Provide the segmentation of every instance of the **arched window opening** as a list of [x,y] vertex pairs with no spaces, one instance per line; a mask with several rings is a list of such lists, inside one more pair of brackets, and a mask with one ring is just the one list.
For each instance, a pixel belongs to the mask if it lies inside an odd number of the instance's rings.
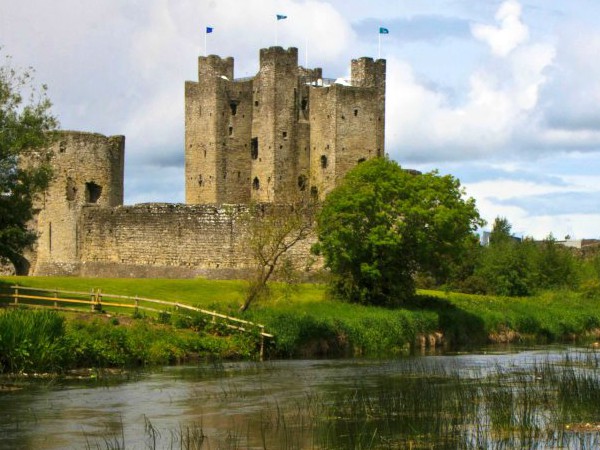
[[328,160],[326,155],[322,155],[320,159],[321,168],[326,169],[328,165]]
[[252,138],[251,143],[251,157],[254,161],[255,160],[258,158],[258,138]]
[[102,191],[102,187],[93,182],[87,182],[86,185],[86,202],[89,203],[97,203],[101,195]]
[[260,182],[258,178],[259,177],[255,177],[252,184],[254,190],[259,190],[260,186]]

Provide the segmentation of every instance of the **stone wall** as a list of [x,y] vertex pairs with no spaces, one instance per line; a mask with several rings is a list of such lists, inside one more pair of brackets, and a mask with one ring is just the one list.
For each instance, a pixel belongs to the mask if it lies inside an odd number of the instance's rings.
[[[78,244],[80,251],[78,260],[69,265],[62,261],[46,262],[39,267],[39,275],[72,275],[110,277],[149,277],[182,278],[199,276],[224,279],[239,277],[254,265],[246,245],[248,234],[241,216],[248,211],[246,206],[230,205],[142,204],[112,208],[83,207],[78,225],[80,232]],[[315,242],[313,238],[299,244],[290,251],[290,255],[297,261],[299,270],[310,258],[310,246]]]

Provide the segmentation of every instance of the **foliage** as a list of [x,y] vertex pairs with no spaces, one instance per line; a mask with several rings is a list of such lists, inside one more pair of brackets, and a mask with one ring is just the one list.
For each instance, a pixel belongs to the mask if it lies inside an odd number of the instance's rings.
[[529,296],[544,290],[555,289],[577,289],[584,279],[598,279],[597,273],[593,268],[593,263],[587,264],[577,251],[558,244],[551,234],[540,243],[530,238],[520,239],[511,235],[511,224],[504,218],[495,218],[488,245],[484,246],[477,246],[469,252],[469,257],[452,272],[448,278],[448,288],[468,293],[490,294],[504,296]]
[[60,368],[66,355],[62,341],[65,330],[64,318],[51,311],[32,311],[17,309],[0,312],[0,372],[6,372],[19,373],[33,370],[40,371],[54,371]]
[[334,274],[333,290],[338,296],[348,301],[369,304],[393,306],[406,302],[415,292],[413,277],[417,271],[428,272],[439,278],[449,271],[452,263],[459,259],[473,240],[475,228],[482,224],[473,199],[465,199],[459,181],[451,176],[441,176],[436,172],[416,175],[403,169],[393,161],[379,158],[362,163],[348,173],[340,185],[329,194],[318,217],[318,243],[314,250],[324,256],[325,264]]
[[[40,149],[47,145],[53,137],[50,131],[57,129],[57,121],[50,111],[51,104],[46,95],[46,87],[42,86],[38,91],[33,84],[32,69],[20,72],[10,67],[10,59],[6,58],[4,65],[0,66],[0,258],[6,258],[12,262],[18,273],[27,273],[27,263],[22,256],[22,251],[34,242],[36,235],[26,227],[27,222],[31,219],[34,199],[48,184],[51,177],[51,173],[46,155],[35,153],[33,149]],[[28,161],[26,165],[22,160],[26,155]]]
[[299,199],[293,203],[277,205],[252,204],[247,212],[241,219],[248,235],[246,246],[254,264],[248,275],[248,288],[241,311],[247,310],[251,304],[267,293],[267,283],[277,270],[282,271],[288,279],[292,271],[289,266],[289,259],[285,258],[290,249],[308,237],[312,230],[316,208],[316,204],[310,199]]

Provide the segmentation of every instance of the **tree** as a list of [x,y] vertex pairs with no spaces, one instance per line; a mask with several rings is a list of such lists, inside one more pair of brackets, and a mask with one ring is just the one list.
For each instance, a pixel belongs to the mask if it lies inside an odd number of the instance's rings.
[[279,268],[288,268],[288,264],[282,264],[289,250],[309,237],[313,230],[316,205],[311,199],[303,199],[292,203],[282,204],[251,204],[248,211],[242,216],[241,221],[247,234],[246,246],[254,265],[248,276],[249,285],[241,311],[245,311],[267,291],[267,283]]
[[51,177],[51,172],[47,157],[38,150],[47,146],[52,138],[50,131],[55,130],[58,125],[56,118],[50,112],[51,103],[46,95],[46,87],[36,88],[33,83],[32,70],[18,71],[10,67],[10,58],[6,57],[4,65],[0,66],[0,258],[8,259],[15,267],[18,274],[25,274],[28,270],[28,263],[23,256],[23,250],[32,244],[36,238],[36,234],[27,228],[27,223],[33,218],[33,203],[37,195],[47,187]]
[[459,181],[450,175],[441,176],[436,172],[420,174],[403,170],[398,164],[383,158],[376,158],[360,164],[348,173],[339,186],[334,189],[325,200],[317,221],[318,242],[313,249],[323,256],[325,264],[333,274],[333,290],[343,299],[354,302],[391,306],[398,305],[414,295],[415,289],[413,276],[418,271],[432,273],[435,277],[447,272],[451,264],[461,257],[474,238],[475,229],[483,224],[472,198],[465,199]]

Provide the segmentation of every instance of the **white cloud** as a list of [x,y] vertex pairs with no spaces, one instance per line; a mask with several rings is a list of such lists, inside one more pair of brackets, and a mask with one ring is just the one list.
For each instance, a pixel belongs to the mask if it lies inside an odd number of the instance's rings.
[[498,26],[478,24],[472,26],[472,34],[478,39],[487,43],[490,47],[494,55],[501,57],[505,57],[518,46],[527,40],[529,35],[528,28],[521,22],[521,15],[522,9],[520,4],[514,0],[506,0],[500,7],[496,14],[495,18],[499,24]]
[[[461,160],[493,156],[515,147],[518,138],[536,127],[537,111],[540,101],[540,91],[546,80],[546,71],[554,61],[555,51],[551,45],[538,43],[524,44],[524,39],[515,40],[510,52],[505,58],[488,60],[472,73],[469,80],[468,91],[462,104],[454,105],[443,91],[436,91],[417,78],[409,65],[394,58],[388,59],[388,152],[401,159],[419,160]],[[520,6],[514,2],[505,2],[500,9],[497,16],[506,19],[520,15]]]

